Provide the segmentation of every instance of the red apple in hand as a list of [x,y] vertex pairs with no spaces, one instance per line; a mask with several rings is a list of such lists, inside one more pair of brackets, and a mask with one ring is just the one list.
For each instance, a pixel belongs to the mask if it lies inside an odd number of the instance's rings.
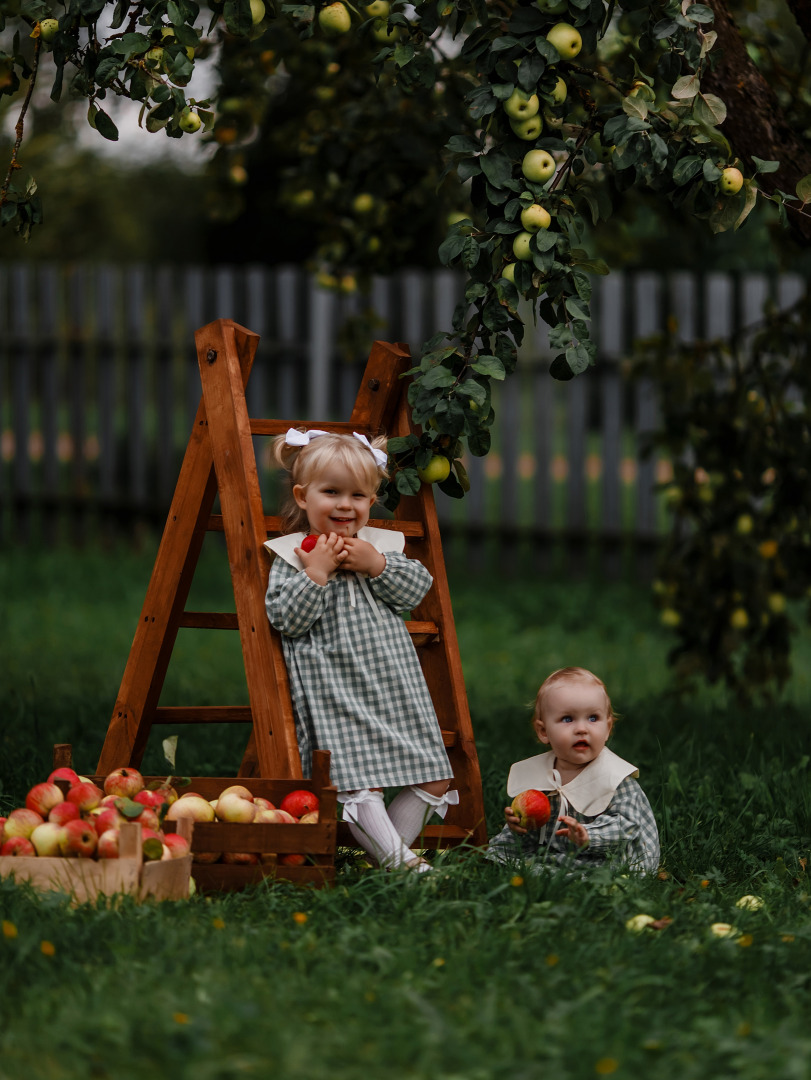
[[310,534],[305,537],[300,546],[303,551],[310,552],[316,545],[318,538],[318,536],[314,534]]
[[286,795],[280,804],[280,809],[295,816],[293,817],[300,818],[303,814],[319,810],[319,798],[313,793],[306,790],[294,790]]
[[546,795],[541,791],[534,789],[528,789],[516,796],[511,805],[512,812],[519,818],[519,823],[522,828],[533,830],[538,829],[548,821],[551,813],[550,803]]

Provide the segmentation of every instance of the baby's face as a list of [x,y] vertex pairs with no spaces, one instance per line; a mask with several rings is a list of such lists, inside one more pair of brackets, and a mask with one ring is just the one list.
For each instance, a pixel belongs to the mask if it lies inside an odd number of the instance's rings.
[[556,757],[556,764],[579,770],[595,759],[603,749],[611,732],[613,720],[609,715],[608,702],[605,692],[600,685],[584,680],[574,680],[555,685],[544,694],[540,720],[536,722],[536,732],[541,742],[549,745]]

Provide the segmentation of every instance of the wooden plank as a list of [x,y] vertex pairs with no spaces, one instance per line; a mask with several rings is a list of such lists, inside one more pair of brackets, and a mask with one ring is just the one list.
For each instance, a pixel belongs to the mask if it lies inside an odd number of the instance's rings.
[[[202,545],[216,492],[216,484],[205,407],[201,400],[162,537],[139,621],[96,771],[104,775],[122,765],[140,765],[153,718]],[[245,381],[249,373],[256,347],[255,337],[247,331],[241,331],[241,359]]]
[[[370,518],[368,525],[373,527],[395,531],[402,531],[405,536],[414,539],[420,539],[424,537],[424,529],[421,522],[394,520],[383,518],[378,519]],[[280,533],[282,529],[282,518],[278,515],[264,515],[263,521],[266,534]],[[215,514],[210,516],[207,526],[208,531],[225,531],[222,516]]]
[[[264,544],[263,511],[244,391],[245,382],[240,367],[234,323],[220,319],[197,332],[196,339],[211,448],[223,518],[249,696],[254,720],[252,738],[241,773],[257,770],[260,775],[301,776],[301,769],[286,670],[279,639],[272,637],[264,603],[269,562]],[[250,340],[255,353],[257,336],[241,330]],[[256,762],[252,760],[255,740]]]
[[214,706],[159,706],[155,711],[153,723],[160,725],[218,723],[224,723],[228,724],[239,723],[252,724],[253,716],[250,706],[236,706],[218,705]]

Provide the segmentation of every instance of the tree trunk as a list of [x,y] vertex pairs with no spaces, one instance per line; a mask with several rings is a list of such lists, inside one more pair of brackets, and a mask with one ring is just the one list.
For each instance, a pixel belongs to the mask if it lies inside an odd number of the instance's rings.
[[[735,151],[754,172],[752,157],[782,162],[778,172],[758,176],[758,185],[769,195],[778,189],[794,195],[798,181],[811,173],[811,152],[786,121],[775,93],[749,56],[724,0],[705,0],[715,13],[714,29],[719,36],[711,55],[717,62],[702,78],[702,88],[716,94],[727,104],[728,116],[721,128]],[[788,216],[795,238],[804,245],[811,243],[811,217],[790,209],[799,203],[789,204]],[[811,3],[807,0],[789,0],[789,5],[805,37],[811,36]]]

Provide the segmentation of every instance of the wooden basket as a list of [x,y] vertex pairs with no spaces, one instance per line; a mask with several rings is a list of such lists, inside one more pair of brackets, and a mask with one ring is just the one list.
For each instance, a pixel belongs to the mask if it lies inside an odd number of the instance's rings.
[[[192,865],[192,855],[164,861],[143,862],[141,845],[141,827],[136,823],[124,823],[120,829],[119,859],[6,856],[0,858],[0,878],[13,878],[17,883],[28,882],[37,889],[63,892],[71,895],[74,904],[97,900],[99,896],[113,897],[118,894],[128,894],[140,901],[150,898],[157,900],[176,900],[188,898]],[[178,823],[177,832],[191,841],[193,830],[192,822]]]
[[[213,853],[257,853],[263,858],[259,864],[245,865],[218,862],[204,863],[193,860],[191,873],[200,891],[234,891],[268,877],[316,887],[330,886],[334,881],[337,828],[337,789],[329,784],[330,753],[316,749],[313,753],[312,779],[277,779],[245,777],[191,777],[187,785],[174,785],[179,795],[192,791],[209,800],[217,798],[225,788],[238,784],[246,786],[254,796],[267,798],[277,807],[287,793],[296,790],[309,790],[319,798],[319,822],[315,824],[243,824],[216,822],[195,824],[191,840],[193,857]],[[53,768],[72,765],[71,744],[55,744]],[[301,865],[286,865],[278,861],[278,857],[287,854],[303,854],[307,861]],[[181,832],[180,823],[164,822],[164,830]],[[166,777],[143,776],[147,786]],[[102,787],[105,776],[91,776],[93,782]]]

